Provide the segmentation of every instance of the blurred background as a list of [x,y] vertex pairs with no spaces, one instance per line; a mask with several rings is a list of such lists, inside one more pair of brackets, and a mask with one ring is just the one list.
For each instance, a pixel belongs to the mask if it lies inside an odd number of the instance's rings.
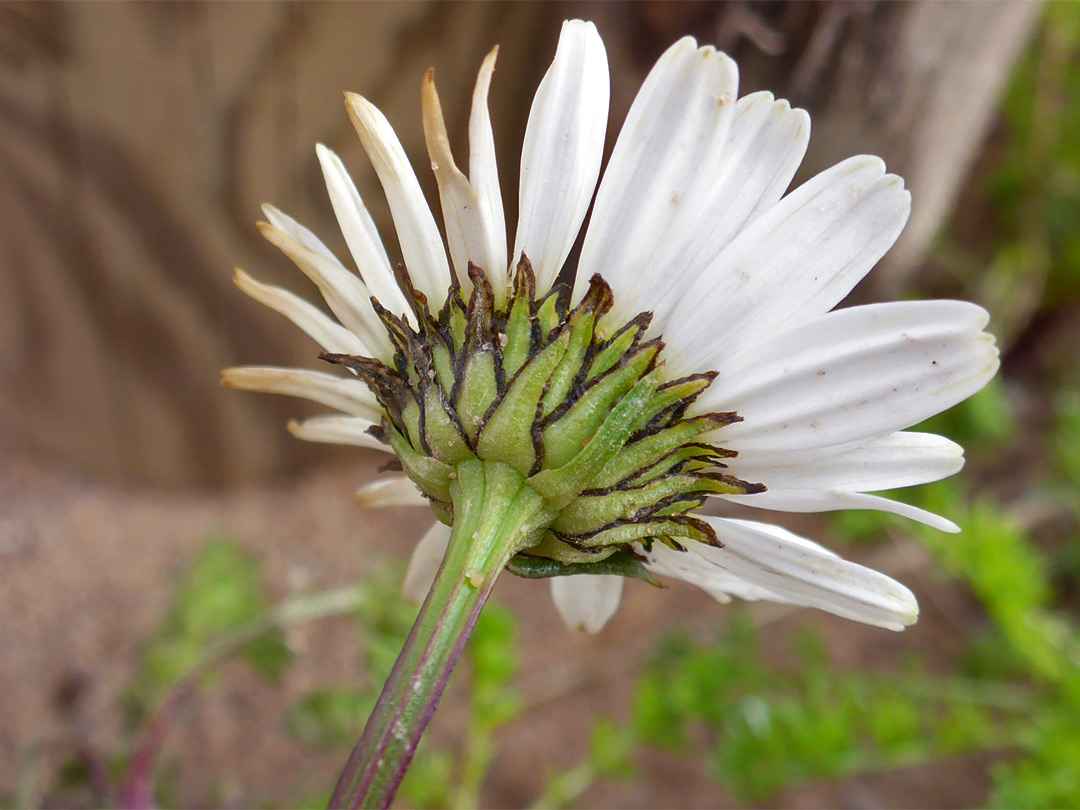
[[550,604],[546,583],[503,579],[399,801],[404,806],[739,806],[749,804],[837,807],[1080,806],[1080,543],[1080,6],[1069,3],[866,2],[236,3],[0,3],[0,804],[16,806],[294,806],[323,801],[409,624],[396,587],[412,544],[431,520],[416,510],[360,511],[351,492],[377,475],[378,458],[364,450],[302,445],[284,430],[286,419],[314,413],[302,403],[220,389],[219,369],[242,363],[315,366],[316,345],[231,286],[233,266],[306,294],[301,275],[257,235],[260,203],[273,201],[343,251],[313,150],[322,141],[343,156],[395,257],[389,211],[342,107],[342,90],[362,92],[388,115],[434,201],[420,121],[419,80],[434,66],[452,141],[463,155],[469,97],[482,56],[501,45],[490,99],[508,218],[516,216],[517,163],[529,106],[567,16],[595,20],[607,46],[613,74],[609,147],[641,81],[661,51],[685,33],[730,52],[740,64],[741,94],[765,88],[809,110],[815,129],[797,183],[852,153],[877,153],[912,189],[914,212],[902,239],[851,299],[959,297],[987,306],[1003,352],[1003,373],[986,391],[930,426],[969,448],[963,476],[901,496],[950,515],[965,532],[944,537],[881,515],[784,516],[782,523],[905,582],[920,596],[922,621],[901,636],[774,606],[718,606],[696,591],[629,583],[623,609],[599,637],[568,634]]

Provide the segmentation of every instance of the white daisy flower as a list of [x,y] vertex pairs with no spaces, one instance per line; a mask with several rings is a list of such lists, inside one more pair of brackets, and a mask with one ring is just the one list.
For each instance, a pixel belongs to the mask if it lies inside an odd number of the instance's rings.
[[[725,602],[733,596],[813,607],[897,631],[917,620],[917,602],[906,587],[774,525],[694,514],[709,498],[789,513],[876,508],[952,532],[958,528],[944,517],[870,493],[944,479],[962,468],[962,448],[943,437],[904,430],[974,394],[994,375],[999,361],[983,308],[959,301],[884,303],[833,310],[894,243],[910,215],[910,195],[876,156],[851,157],[784,195],[808,147],[809,116],[764,91],[738,98],[737,65],[727,56],[684,37],[659,59],[635,99],[601,179],[610,82],[605,48],[593,24],[570,20],[532,104],[521,156],[518,223],[509,255],[487,98],[497,52],[484,59],[471,103],[468,174],[456,167],[430,71],[423,86],[424,129],[444,218],[446,245],[399,141],[385,117],[364,97],[347,95],[348,112],[386,192],[405,266],[393,269],[376,227],[341,161],[323,145],[317,148],[330,199],[358,273],[349,269],[310,231],[269,205],[261,231],[317,285],[335,318],[283,289],[267,286],[238,271],[236,281],[243,291],[289,318],[353,374],[265,367],[230,368],[225,385],[313,399],[341,413],[289,424],[297,437],[395,453],[405,473],[360,489],[365,506],[430,506],[439,520],[417,545],[404,583],[407,596],[422,600],[446,552],[454,516],[453,482],[462,463],[478,460],[511,468],[545,503],[545,519],[507,568],[523,576],[551,576],[554,604],[569,626],[596,633],[617,609],[624,576],[682,578]],[[576,268],[565,265],[591,204],[592,213]]]

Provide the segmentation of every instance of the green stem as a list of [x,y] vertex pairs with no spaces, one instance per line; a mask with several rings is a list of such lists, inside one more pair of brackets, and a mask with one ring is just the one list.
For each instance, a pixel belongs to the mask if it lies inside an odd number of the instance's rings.
[[422,734],[435,709],[454,666],[499,574],[513,555],[535,544],[544,528],[554,517],[541,498],[525,482],[524,477],[505,464],[472,460],[458,465],[450,488],[454,509],[454,523],[446,556],[402,650],[390,674],[361,737],[349,759],[330,800],[330,808],[389,807]]

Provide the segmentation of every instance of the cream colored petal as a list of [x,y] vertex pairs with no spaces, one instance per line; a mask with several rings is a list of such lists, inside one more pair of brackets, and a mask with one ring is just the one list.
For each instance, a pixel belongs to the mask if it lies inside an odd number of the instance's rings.
[[315,442],[356,446],[388,453],[392,453],[390,447],[377,439],[368,432],[370,428],[375,427],[375,423],[361,417],[336,415],[323,415],[300,420],[292,420],[286,425],[291,434],[299,439]]
[[435,579],[447,550],[449,544],[451,528],[436,521],[419,541],[413,551],[405,576],[402,589],[403,595],[407,600],[415,604],[423,602]]
[[270,204],[264,204],[260,207],[268,221],[272,226],[285,233],[313,251],[336,263],[341,264],[338,259],[329,249],[314,233],[291,217]]
[[359,95],[346,92],[346,106],[351,120],[379,178],[389,203],[405,264],[417,289],[426,295],[432,309],[438,309],[445,300],[451,281],[446,252],[436,224],[402,146],[385,116],[371,103]]
[[288,256],[309,279],[318,286],[328,305],[342,323],[359,337],[364,344],[370,348],[374,356],[384,360],[393,357],[393,348],[382,325],[371,306],[370,293],[360,278],[343,266],[308,248],[296,239],[268,224],[260,223],[258,227],[264,237]]
[[313,305],[283,288],[259,282],[237,267],[234,277],[234,282],[238,288],[260,303],[282,314],[319,344],[325,351],[358,355],[370,355],[370,351],[355,334],[334,321]]
[[385,250],[374,223],[341,159],[323,144],[317,144],[316,150],[332,205],[341,230],[360,275],[372,295],[388,310],[397,315],[402,315],[415,326],[415,317],[398,286]]
[[422,107],[425,138],[431,168],[435,176],[439,192],[448,245],[456,277],[466,297],[470,296],[473,286],[467,270],[470,261],[490,272],[488,264],[479,260],[484,241],[481,221],[475,197],[468,179],[456,165],[451,150],[439,99],[435,87],[433,70],[427,70],[422,86]]
[[227,387],[292,396],[308,399],[349,414],[377,422],[382,419],[382,412],[375,399],[363,382],[312,370],[262,366],[231,367],[223,371],[222,384]]
[[502,207],[494,161],[494,143],[487,111],[487,92],[494,67],[495,50],[485,60],[477,81],[470,124],[470,172],[475,176],[469,179],[458,169],[453,157],[434,80],[434,71],[428,70],[422,86],[424,132],[432,168],[438,184],[448,243],[457,277],[465,294],[471,292],[472,284],[468,277],[468,265],[470,260],[486,272],[498,302],[505,302],[507,284],[506,267],[506,238]]
[[382,478],[371,482],[359,488],[356,493],[357,500],[361,506],[373,508],[415,506],[427,506],[429,502],[420,492],[410,479],[404,476],[397,476],[390,478]]

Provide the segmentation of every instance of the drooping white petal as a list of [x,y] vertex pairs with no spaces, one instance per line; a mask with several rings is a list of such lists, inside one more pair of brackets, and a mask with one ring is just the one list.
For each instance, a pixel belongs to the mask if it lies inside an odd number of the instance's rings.
[[309,248],[293,237],[271,225],[260,223],[258,227],[264,237],[288,256],[311,281],[316,284],[328,305],[344,326],[356,334],[376,358],[387,359],[393,356],[393,348],[382,325],[371,306],[369,291],[360,278],[337,262]]
[[905,428],[946,409],[976,392],[991,378],[999,365],[993,337],[979,331],[989,318],[983,309],[974,305],[950,300],[878,304],[839,310],[781,334],[741,361],[733,361],[694,406],[702,410],[735,410],[745,421],[726,426],[713,437],[732,450],[789,451],[839,444]]
[[641,310],[651,308],[641,294],[657,279],[651,274],[655,264],[665,264],[663,254],[691,238],[719,172],[736,104],[738,85],[738,70],[732,59],[710,47],[698,48],[693,37],[683,37],[660,57],[635,98],[621,131],[597,193],[592,218],[583,245],[575,285],[575,298],[581,299],[593,274],[600,273],[614,290],[617,309],[612,311],[612,320],[621,323]]
[[415,317],[397,283],[384,247],[376,227],[343,163],[337,155],[322,144],[317,144],[316,151],[334,212],[355,264],[370,293],[388,310],[397,315],[404,315],[411,324],[415,325]]
[[959,531],[954,523],[938,515],[901,502],[861,493],[912,486],[938,480],[958,472],[963,466],[963,448],[943,437],[917,432],[897,432],[850,443],[820,448],[777,452],[744,451],[726,463],[730,473],[744,480],[765,484],[767,491],[750,496],[721,496],[726,500],[761,509],[796,512],[819,512],[846,509],[871,509],[901,515],[948,532]]
[[719,170],[709,189],[709,195],[696,218],[685,217],[684,227],[664,241],[664,248],[650,271],[650,285],[641,292],[642,300],[655,313],[651,328],[658,333],[663,333],[673,310],[692,287],[698,278],[731,240],[778,201],[786,190],[805,155],[810,135],[810,118],[804,110],[791,108],[787,101],[774,99],[770,92],[757,92],[744,97],[738,101]]
[[247,366],[224,369],[221,383],[227,387],[292,396],[311,400],[351,415],[360,417],[377,424],[383,415],[381,409],[366,385],[360,381],[313,370],[262,366]]
[[269,223],[274,227],[295,239],[311,250],[338,264],[342,264],[329,249],[314,233],[291,217],[270,204],[263,204],[261,208]]
[[[687,552],[673,551],[659,543],[654,544],[647,565],[659,573],[670,573],[712,591],[729,592],[744,598],[756,598],[818,608],[842,617],[893,630],[900,630],[918,620],[918,605],[908,588],[880,573],[843,559],[805,539],[778,527],[750,521],[703,517],[713,526],[724,547],[718,548],[690,542]],[[740,580],[750,588],[731,589],[732,580]],[[678,555],[683,560],[673,560],[672,555]]]
[[[779,594],[759,585],[753,584],[718,566],[707,563],[693,551],[680,552],[657,542],[647,554],[640,545],[636,548],[646,559],[646,567],[655,574],[687,582],[705,591],[722,604],[730,603],[734,597],[750,601],[768,601],[787,604],[791,601]],[[822,547],[823,553],[832,553]]]
[[487,107],[487,97],[497,52],[496,48],[485,59],[478,76],[473,96],[469,130],[470,149],[469,178],[459,170],[453,158],[438,96],[435,89],[433,71],[428,71],[423,84],[423,114],[425,137],[432,167],[438,184],[449,249],[457,276],[466,295],[471,289],[467,266],[470,261],[485,270],[498,304],[506,301],[507,275],[506,230],[494,152],[494,139]]
[[426,296],[432,308],[438,309],[445,300],[451,281],[446,253],[436,224],[402,146],[385,116],[366,99],[353,93],[346,93],[346,105],[349,115],[384,189],[394,222],[405,264],[417,289]]
[[376,423],[359,416],[323,415],[300,420],[292,420],[287,425],[289,432],[298,439],[315,442],[356,446],[388,453],[392,453],[390,447],[377,439],[369,433],[369,429],[376,426]]
[[778,487],[750,496],[720,496],[725,499],[747,506],[769,510],[800,513],[848,510],[872,510],[890,513],[916,521],[948,533],[960,532],[960,528],[950,520],[927,510],[880,496],[858,492],[823,489],[802,489]]
[[414,483],[404,475],[395,477],[378,479],[359,488],[356,493],[357,500],[361,506],[373,508],[413,506],[426,506],[430,503],[419,491]]
[[599,632],[616,611],[620,602],[624,578],[619,575],[584,575],[559,576],[551,578],[551,595],[557,611],[569,629],[595,634]]
[[724,359],[776,332],[822,315],[836,305],[896,241],[910,212],[910,196],[899,177],[884,174],[884,165],[878,157],[852,157],[815,177],[775,204],[731,241],[701,273],[690,290],[674,309],[666,327],[667,363],[677,373],[719,367]]
[[554,61],[542,81],[533,100],[524,140],[520,170],[518,226],[512,258],[515,263],[525,252],[536,271],[538,291],[545,292],[552,285],[575,240],[594,192],[602,158],[610,92],[606,51],[593,23],[572,20],[564,23]]
[[900,431],[844,444],[806,450],[790,450],[775,452],[744,451],[726,462],[731,473],[744,480],[763,483],[770,489],[832,489],[840,491],[866,492],[912,486],[942,479],[958,472],[964,464],[963,448],[954,442],[934,434]]
[[260,303],[282,314],[319,344],[325,351],[359,355],[370,355],[369,351],[355,334],[334,321],[313,305],[289,291],[280,287],[259,282],[240,269],[235,269],[234,282],[238,288]]
[[415,604],[423,602],[435,579],[449,545],[451,528],[436,521],[414,548],[405,576],[402,589],[403,596],[409,601]]

